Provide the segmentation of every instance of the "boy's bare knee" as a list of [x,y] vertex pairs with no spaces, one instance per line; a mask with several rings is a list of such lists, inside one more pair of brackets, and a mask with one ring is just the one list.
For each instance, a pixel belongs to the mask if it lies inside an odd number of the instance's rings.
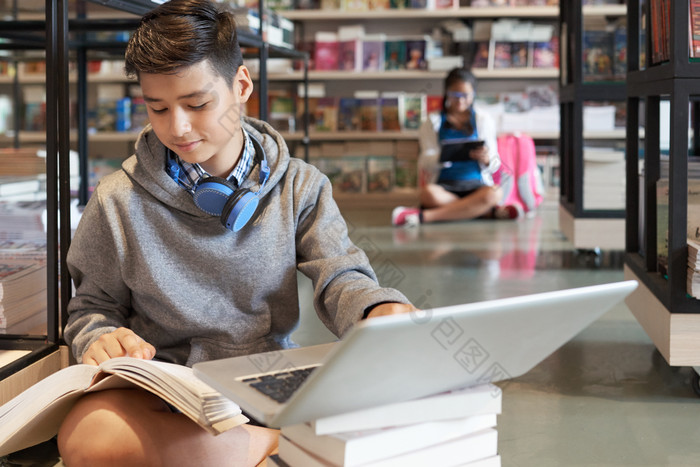
[[69,466],[92,465],[125,465],[124,462],[147,456],[142,440],[139,436],[139,423],[133,419],[134,412],[147,416],[147,410],[158,410],[160,401],[142,391],[126,390],[110,390],[85,395],[78,401],[65,418],[58,432],[58,448],[64,463]]

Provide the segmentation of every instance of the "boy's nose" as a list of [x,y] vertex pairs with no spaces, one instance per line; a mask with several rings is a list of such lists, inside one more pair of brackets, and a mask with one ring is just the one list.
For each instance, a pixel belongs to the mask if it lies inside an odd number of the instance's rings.
[[172,130],[175,136],[180,137],[190,132],[192,129],[191,123],[184,113],[185,112],[173,112],[173,118],[171,124]]

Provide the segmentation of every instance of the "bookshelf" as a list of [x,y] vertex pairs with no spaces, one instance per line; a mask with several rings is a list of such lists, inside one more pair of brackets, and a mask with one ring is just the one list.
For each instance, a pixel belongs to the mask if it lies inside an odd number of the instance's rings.
[[[475,7],[468,6],[440,9],[428,9],[414,8],[359,11],[316,9],[295,9],[282,11],[285,17],[294,21],[298,44],[302,47],[318,38],[317,34],[360,25],[368,36],[383,34],[389,42],[395,37],[410,35],[428,35],[447,21],[462,23],[471,29],[477,20],[485,24],[502,20],[522,21],[556,28],[559,6],[533,6],[503,7]],[[422,93],[428,96],[441,96],[443,81],[449,69],[409,69],[372,71],[368,69],[357,71],[328,69],[324,70],[312,68],[308,73],[308,80],[313,85],[320,85],[324,87],[326,95],[338,98],[351,97],[353,92],[371,89],[377,90],[380,96],[386,92]],[[556,86],[560,70],[555,66],[529,66],[518,68],[489,67],[471,68],[479,82],[479,95],[490,96],[524,90],[529,86]],[[410,140],[419,141],[419,132],[407,128],[399,132],[340,132],[328,132],[316,131],[309,132],[309,144],[328,141],[363,141]],[[560,135],[557,127],[540,130],[522,127],[517,129],[532,135],[537,142],[553,146]],[[300,72],[270,73],[270,82],[279,87],[288,86],[303,76]],[[376,193],[359,193],[352,198],[353,206],[363,205],[369,209],[378,205]],[[382,206],[395,207],[394,201],[406,201],[406,196],[392,193],[385,196]],[[465,66],[470,68],[472,51],[466,51],[467,45],[456,53],[463,56]],[[293,132],[284,134],[292,144],[300,138]],[[342,208],[348,205],[347,199],[340,195],[335,198]],[[409,196],[408,201],[417,201],[417,189]],[[508,132],[515,131],[512,127],[504,125]]]
[[[561,79],[559,83],[561,116],[560,143],[560,171],[561,175],[559,217],[560,229],[576,248],[584,250],[609,249],[622,250],[624,246],[625,213],[624,184],[619,183],[625,179],[623,146],[625,135],[624,125],[616,122],[614,103],[623,104],[625,99],[624,66],[623,62],[623,77],[615,73],[616,48],[620,41],[610,30],[621,26],[615,24],[626,18],[626,5],[582,5],[582,0],[562,2],[560,16],[562,58],[560,62]],[[613,127],[594,130],[586,127],[602,121],[613,121]],[[601,47],[595,39],[610,47],[600,52]],[[607,199],[594,199],[605,190]],[[593,61],[593,50],[602,57]]]
[[[643,178],[638,157],[627,157],[627,209],[624,277],[638,280],[640,286],[627,300],[630,309],[668,363],[673,366],[700,366],[700,302],[686,294],[687,263],[688,187],[688,156],[700,154],[697,137],[700,64],[689,59],[689,13],[688,2],[658,2],[668,7],[669,19],[664,31],[652,39],[652,34],[645,34],[646,42],[629,41],[629,68],[627,76],[627,107],[628,115],[626,148],[629,155],[644,154]],[[651,25],[659,18],[649,13],[650,1],[630,0],[628,14],[630,37],[638,37],[641,30],[651,31]],[[668,200],[657,195],[657,182],[661,177],[661,140],[664,133],[669,136]],[[655,39],[664,37],[670,54],[657,64],[652,55]],[[658,246],[664,241],[658,237],[668,232],[666,265],[660,265]],[[670,110],[666,119],[661,111],[663,101],[669,102]],[[667,217],[664,223],[660,208],[667,202]],[[638,130],[643,124],[646,134],[643,140],[638,135]],[[693,388],[699,393],[697,373],[693,381]]]
[[[0,136],[0,145],[9,147],[42,146],[46,148],[47,285],[46,298],[47,307],[45,331],[19,335],[0,334],[0,405],[38,380],[69,364],[69,352],[62,340],[62,330],[67,317],[64,311],[72,295],[71,282],[65,267],[59,277],[59,265],[64,264],[72,234],[70,221],[71,203],[69,154],[72,146],[77,146],[80,156],[81,199],[87,201],[87,166],[88,142],[112,145],[120,143],[132,144],[136,140],[137,132],[103,132],[87,134],[87,86],[102,83],[135,84],[117,73],[88,73],[89,52],[101,59],[123,53],[126,42],[89,39],[87,33],[110,31],[129,31],[137,26],[140,15],[155,7],[156,3],[146,0],[96,0],[86,1],[50,0],[21,4],[16,0],[0,6],[4,18],[0,23],[0,52],[3,60],[14,64],[14,75],[0,77],[0,86],[9,88],[14,98],[14,129],[21,128],[19,107],[22,85],[37,85],[45,90],[46,123],[44,131],[12,131]],[[246,54],[255,53],[261,64],[257,86],[262,96],[266,96],[267,83],[266,60],[272,57],[289,57],[303,62],[303,68],[307,67],[307,54],[268,44],[260,35],[239,31],[238,39]],[[38,58],[46,64],[42,73],[26,74],[17,63]],[[71,92],[76,92],[78,104],[75,111],[78,122],[77,129],[71,128],[69,111]],[[267,115],[266,99],[261,99],[259,112],[264,119]],[[97,11],[95,17],[84,14]],[[31,57],[26,56],[26,51],[32,51]],[[68,66],[75,62],[74,70]],[[118,151],[126,156],[130,152]]]

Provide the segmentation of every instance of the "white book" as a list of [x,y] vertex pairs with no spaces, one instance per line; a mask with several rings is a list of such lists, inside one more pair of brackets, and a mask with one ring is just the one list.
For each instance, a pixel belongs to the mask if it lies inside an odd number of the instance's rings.
[[117,388],[140,387],[158,396],[175,407],[210,433],[217,434],[249,421],[242,413],[239,406],[197,378],[189,367],[161,362],[124,357],[110,359],[99,366],[83,364],[69,366],[43,379],[0,407],[0,457],[53,438],[65,416],[77,400],[86,392]]
[[[500,459],[497,452],[497,430],[490,428],[484,430],[459,438],[422,449],[413,451],[397,456],[375,462],[363,464],[363,467],[422,467],[429,466],[452,467],[466,466],[471,467],[482,467],[479,461],[483,461],[485,466],[500,466]],[[306,450],[285,437],[280,435],[279,448],[279,457],[290,467],[339,467],[343,465],[330,462]]]
[[311,422],[315,434],[319,435],[381,428],[389,426],[397,426],[466,417],[485,414],[500,414],[502,406],[502,390],[497,386],[490,383],[443,393],[423,398],[412,400],[321,418]]
[[294,443],[332,464],[347,466],[357,466],[393,457],[439,444],[496,426],[497,417],[494,413],[458,419],[424,423],[399,427],[317,436],[307,423],[282,427],[281,434]]

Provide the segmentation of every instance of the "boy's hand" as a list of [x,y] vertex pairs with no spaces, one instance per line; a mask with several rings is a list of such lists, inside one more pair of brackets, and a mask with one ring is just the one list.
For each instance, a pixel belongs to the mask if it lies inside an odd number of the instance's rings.
[[82,362],[85,364],[98,365],[105,361],[115,357],[128,356],[135,358],[150,360],[155,356],[155,348],[133,332],[132,330],[121,327],[112,332],[103,335],[89,347],[82,357]]
[[397,303],[391,302],[393,303],[385,303],[375,306],[370,312],[367,316],[368,319],[375,317],[414,312],[419,310],[412,305],[408,304]]

